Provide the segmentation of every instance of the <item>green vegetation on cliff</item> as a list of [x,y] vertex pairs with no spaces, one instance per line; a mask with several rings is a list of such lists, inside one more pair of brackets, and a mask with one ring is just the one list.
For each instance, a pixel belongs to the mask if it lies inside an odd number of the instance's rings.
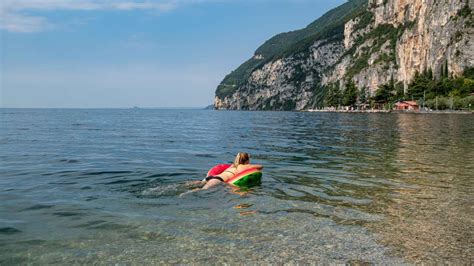
[[252,72],[273,59],[295,54],[304,51],[308,51],[309,47],[317,40],[330,39],[342,39],[344,31],[344,24],[351,19],[366,12],[366,8],[367,0],[351,0],[346,3],[328,12],[318,19],[303,29],[279,34],[270,39],[257,49],[255,53],[258,57],[253,57],[226,76],[216,90],[216,96],[222,98],[230,95],[240,86],[247,81]]
[[337,85],[332,84],[328,86],[326,91],[324,105],[317,107],[321,107],[355,106],[357,104],[369,104],[372,106],[378,104],[378,106],[385,105],[386,107],[393,106],[394,103],[401,100],[414,100],[419,102],[420,106],[425,106],[432,109],[442,110],[447,109],[465,109],[474,107],[474,68],[467,68],[462,76],[456,77],[451,76],[446,65],[441,70],[441,76],[436,78],[432,70],[428,69],[422,73],[417,73],[408,85],[408,89],[405,94],[402,83],[396,82],[392,78],[389,83],[380,85],[373,97],[367,97],[366,88],[361,88],[356,96],[357,87],[350,80],[342,91]]

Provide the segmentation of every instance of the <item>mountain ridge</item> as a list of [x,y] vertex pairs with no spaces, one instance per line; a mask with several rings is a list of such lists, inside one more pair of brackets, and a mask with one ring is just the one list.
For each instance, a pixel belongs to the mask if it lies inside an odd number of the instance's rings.
[[282,56],[292,45],[296,45],[307,38],[313,37],[321,32],[320,27],[329,24],[328,21],[331,21],[336,18],[340,18],[342,14],[347,13],[347,10],[356,10],[362,8],[366,5],[367,0],[351,0],[344,4],[329,11],[302,29],[281,33],[274,36],[266,41],[259,47],[255,50],[253,57],[249,59],[225,77],[216,90],[216,95],[222,96],[226,96],[233,91],[234,87],[240,85],[243,80],[247,79],[250,73],[275,57]]
[[341,88],[353,82],[358,91],[367,90],[369,96],[374,96],[379,87],[393,80],[407,91],[410,81],[416,74],[431,69],[436,77],[440,76],[445,64],[450,75],[459,77],[466,68],[472,67],[474,59],[472,38],[473,34],[473,19],[471,3],[465,0],[444,1],[432,0],[352,0],[330,11],[303,29],[274,36],[257,49],[253,57],[227,76],[217,88],[214,104],[216,109],[275,110],[302,110],[322,106],[327,93],[334,86]]

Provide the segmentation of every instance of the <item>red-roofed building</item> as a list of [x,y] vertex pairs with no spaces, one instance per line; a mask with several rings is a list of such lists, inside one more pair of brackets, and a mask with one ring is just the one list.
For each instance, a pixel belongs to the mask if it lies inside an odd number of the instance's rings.
[[397,110],[419,110],[419,105],[414,101],[400,101],[396,103],[394,109]]

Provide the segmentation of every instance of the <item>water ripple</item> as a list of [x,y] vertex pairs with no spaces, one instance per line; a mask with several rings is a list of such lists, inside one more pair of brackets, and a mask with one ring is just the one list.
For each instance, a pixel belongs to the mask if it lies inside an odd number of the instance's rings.
[[[336,114],[270,112],[218,112],[194,110],[1,110],[0,148],[0,217],[9,217],[0,221],[0,264],[58,263],[67,264],[205,264],[210,260],[223,263],[286,263],[301,259],[301,263],[393,263],[416,262],[465,264],[472,255],[473,218],[472,200],[474,163],[474,124],[471,116]],[[186,193],[194,188],[189,181],[202,179],[209,168],[217,164],[232,161],[236,152],[249,151],[252,161],[265,165],[263,184],[246,191],[223,186],[211,190]]]

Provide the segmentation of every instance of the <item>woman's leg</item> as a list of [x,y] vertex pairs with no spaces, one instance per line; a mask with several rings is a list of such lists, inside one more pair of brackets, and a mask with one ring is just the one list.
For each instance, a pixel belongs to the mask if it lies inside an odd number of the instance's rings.
[[215,186],[219,185],[219,184],[223,182],[217,179],[211,179],[211,181],[210,179],[202,189],[208,189]]

